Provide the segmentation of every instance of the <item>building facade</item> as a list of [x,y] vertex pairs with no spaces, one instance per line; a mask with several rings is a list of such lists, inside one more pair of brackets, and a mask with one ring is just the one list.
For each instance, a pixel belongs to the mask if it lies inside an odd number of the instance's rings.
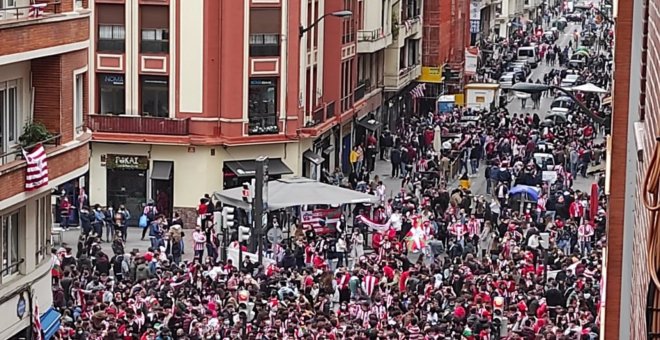
[[[89,20],[91,15],[86,1],[63,0],[59,1],[41,1],[36,6],[27,0],[0,2],[0,90],[0,210],[0,260],[2,264],[0,283],[0,339],[28,338],[33,303],[39,304],[45,331],[54,331],[58,325],[56,312],[49,308],[52,304],[51,281],[51,225],[54,221],[51,189],[63,189],[70,193],[82,183],[88,170],[89,144],[91,136],[83,130],[83,118],[88,109]],[[26,163],[21,151],[22,146],[29,151],[37,142],[45,146],[49,175],[49,184],[33,191],[26,191]],[[42,133],[32,134],[39,129]]]
[[[192,212],[202,194],[238,186],[254,177],[254,159],[262,154],[270,157],[270,178],[288,175],[301,175],[317,179],[348,163],[350,148],[364,139],[356,127],[367,114],[379,113],[383,70],[370,66],[383,58],[384,51],[374,48],[358,51],[360,43],[380,36],[378,32],[372,37],[359,32],[387,27],[367,16],[365,0],[248,0],[226,1],[194,0],[97,0],[92,3],[94,16],[91,23],[93,71],[90,75],[91,103],[87,125],[93,132],[90,165],[91,182],[90,201],[104,205],[125,204],[131,211],[139,210],[147,200],[153,199],[168,212],[175,210]],[[352,11],[351,18],[339,18],[327,14],[344,10]],[[301,35],[300,27],[310,28]],[[370,131],[375,126],[363,123]]]

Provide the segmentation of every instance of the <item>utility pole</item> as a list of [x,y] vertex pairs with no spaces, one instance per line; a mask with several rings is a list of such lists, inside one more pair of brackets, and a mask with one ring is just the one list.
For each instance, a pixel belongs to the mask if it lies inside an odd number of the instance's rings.
[[260,156],[256,160],[255,183],[253,209],[254,214],[253,221],[253,234],[256,239],[251,242],[251,249],[254,253],[255,249],[258,256],[258,262],[261,263],[263,259],[263,240],[264,230],[267,222],[268,200],[268,157],[264,156]]

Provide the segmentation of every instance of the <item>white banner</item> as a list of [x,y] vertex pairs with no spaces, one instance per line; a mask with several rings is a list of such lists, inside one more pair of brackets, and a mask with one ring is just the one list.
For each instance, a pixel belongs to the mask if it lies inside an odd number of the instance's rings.
[[464,71],[466,75],[472,75],[476,74],[477,70],[478,60],[478,49],[477,49],[473,47],[469,47],[465,49],[465,67]]

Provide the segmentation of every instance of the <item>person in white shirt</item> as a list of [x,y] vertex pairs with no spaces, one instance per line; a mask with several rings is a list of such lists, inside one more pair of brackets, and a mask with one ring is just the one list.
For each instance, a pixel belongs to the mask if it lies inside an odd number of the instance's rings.
[[347,246],[346,242],[343,237],[339,237],[335,245],[335,249],[337,258],[337,262],[336,267],[338,268],[343,266],[344,262],[345,254],[347,250]]
[[586,222],[578,227],[578,242],[580,247],[581,253],[585,256],[591,252],[591,240],[594,233],[594,229],[592,225],[588,222]]

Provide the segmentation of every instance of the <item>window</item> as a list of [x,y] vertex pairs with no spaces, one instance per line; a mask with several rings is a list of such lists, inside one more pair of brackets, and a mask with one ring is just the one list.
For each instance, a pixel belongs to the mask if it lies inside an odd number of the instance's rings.
[[169,50],[169,29],[142,29],[141,52],[162,53],[167,53]]
[[142,111],[144,116],[165,117],[169,117],[169,83],[167,77],[147,76],[141,78]]
[[84,73],[79,74],[75,75],[74,92],[74,131],[77,133],[82,132],[83,126],[83,111],[84,89]]
[[21,125],[20,112],[18,105],[19,101],[18,90],[18,81],[10,81],[8,82],[0,82],[0,153],[5,153],[18,142],[18,138],[20,134]]
[[251,34],[249,42],[250,44],[250,56],[254,57],[257,56],[280,56],[280,34]]
[[78,9],[82,9],[84,7],[83,4],[83,0],[76,0],[75,3],[75,8]]
[[51,219],[50,196],[46,196],[38,199],[35,202],[36,212],[35,216],[36,220],[35,245],[35,264],[38,265],[44,260],[49,253],[48,246],[50,242]]
[[8,215],[2,216],[1,225],[2,233],[0,237],[2,238],[2,278],[18,273],[18,264],[20,263],[19,254],[19,212],[17,211]]
[[278,133],[277,118],[277,114],[278,78],[251,78],[249,88],[248,108],[249,116],[249,133],[253,134]]
[[16,7],[16,0],[0,0],[0,8],[9,8]]
[[125,27],[122,25],[99,25],[98,32],[99,30],[99,38],[97,50],[99,51],[116,52],[124,52],[125,48]]
[[124,75],[118,74],[99,74],[98,77],[100,97],[100,108],[99,112],[102,114],[111,114],[120,115],[125,114],[125,96]]

